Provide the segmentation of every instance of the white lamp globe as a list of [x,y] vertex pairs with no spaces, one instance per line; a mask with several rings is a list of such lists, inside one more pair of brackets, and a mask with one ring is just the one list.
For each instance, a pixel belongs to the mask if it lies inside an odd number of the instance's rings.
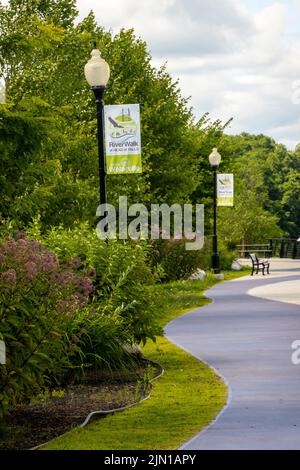
[[209,161],[211,166],[214,167],[219,167],[219,166],[221,162],[221,156],[218,151],[217,148],[214,148],[212,152],[209,156]]
[[102,58],[99,49],[94,48],[91,54],[91,58],[85,66],[84,73],[85,73],[85,77],[91,88],[105,87],[107,85],[110,75],[110,68],[106,61]]

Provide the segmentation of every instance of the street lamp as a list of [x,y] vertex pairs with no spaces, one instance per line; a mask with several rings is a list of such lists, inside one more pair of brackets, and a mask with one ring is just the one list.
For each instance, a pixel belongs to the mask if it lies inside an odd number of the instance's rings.
[[220,272],[219,258],[217,242],[217,171],[221,162],[221,156],[215,147],[212,152],[209,156],[209,161],[213,171],[213,183],[214,187],[213,200],[214,215],[213,238],[213,242],[212,263],[212,268],[215,274],[219,274]]
[[104,137],[103,114],[103,98],[106,86],[110,76],[110,69],[108,64],[101,56],[101,54],[95,43],[91,54],[91,58],[86,64],[84,69],[85,77],[92,90],[94,93],[96,99],[97,115],[98,139],[99,176],[100,194],[100,204],[106,205],[106,170],[104,152]]

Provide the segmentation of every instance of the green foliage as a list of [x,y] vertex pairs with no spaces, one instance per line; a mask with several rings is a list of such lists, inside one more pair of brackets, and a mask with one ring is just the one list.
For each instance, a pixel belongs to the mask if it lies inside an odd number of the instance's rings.
[[[244,133],[239,136],[225,136],[224,141],[228,151],[231,155],[230,163],[225,170],[235,172],[236,198],[235,196],[236,207],[231,210],[224,208],[220,209],[222,216],[222,223],[221,232],[227,239],[231,238],[233,242],[240,243],[244,242],[249,243],[262,242],[271,237],[278,237],[286,235],[297,238],[300,227],[298,196],[298,182],[295,175],[299,169],[299,151],[290,152],[282,145],[277,143],[272,139],[263,135],[251,135]],[[257,230],[251,221],[257,220]]]
[[87,373],[98,371],[101,369],[128,369],[134,365],[134,361],[126,349],[126,345],[132,344],[132,333],[129,329],[117,309],[112,313],[104,312],[101,305],[94,304],[87,308],[77,311],[76,315],[68,318],[64,325],[64,333],[70,344],[73,345],[69,359],[70,363],[68,368],[66,368],[64,380],[79,380],[85,377]]
[[96,302],[104,313],[113,314],[117,312],[130,332],[134,341],[143,343],[148,338],[154,339],[160,331],[157,325],[157,314],[153,306],[154,298],[147,290],[147,286],[153,284],[158,278],[157,274],[149,266],[149,250],[146,245],[133,242],[102,241],[98,239],[95,230],[91,229],[86,222],[73,229],[65,229],[61,227],[53,228],[42,236],[36,223],[27,231],[38,238],[62,260],[67,261],[75,257],[79,258],[85,267],[95,268],[96,274]]
[[250,190],[245,191],[238,193],[235,198],[236,202],[234,208],[223,208],[219,212],[219,225],[218,232],[222,240],[229,246],[245,243],[260,243],[263,241],[267,241],[272,238],[278,238],[283,234],[278,226],[279,218],[263,209],[259,204],[256,193]]
[[[37,220],[29,230],[32,239],[7,239],[0,249],[0,336],[7,344],[7,365],[1,368],[0,392],[2,397],[0,411],[2,415],[19,402],[34,395],[45,386],[83,375],[90,369],[124,367],[130,367],[131,359],[125,346],[153,339],[161,332],[155,307],[155,295],[148,288],[157,278],[146,264],[148,253],[146,246],[101,242],[86,224],[72,231],[61,227],[52,230],[42,238]],[[34,238],[38,237],[58,254],[61,261],[50,251],[45,248]]]
[[233,261],[239,257],[238,253],[235,251],[231,251],[227,249],[220,249],[219,253],[220,257],[220,267],[221,271],[231,271]]
[[[20,223],[27,224],[29,217],[40,213],[44,227],[61,224],[72,226],[74,220],[87,220],[93,223],[98,201],[98,180],[95,111],[94,98],[84,78],[83,69],[89,57],[93,40],[97,40],[99,47],[111,68],[111,78],[107,87],[105,98],[106,103],[142,102],[142,134],[144,175],[111,176],[108,180],[108,200],[114,204],[125,187],[129,202],[176,202],[187,202],[198,184],[196,170],[198,163],[194,156],[199,152],[206,153],[213,142],[222,135],[223,126],[219,122],[210,124],[207,115],[195,125],[187,100],[182,98],[177,82],[174,83],[164,67],[156,70],[151,64],[151,58],[145,42],[135,36],[133,31],[122,30],[115,37],[98,26],[92,13],[82,21],[75,25],[74,20],[76,14],[74,2],[65,0],[43,2],[26,0],[10,3],[10,8],[1,11],[0,22],[2,61],[0,73],[6,80],[7,100],[20,105],[25,98],[29,103],[34,98],[49,103],[48,112],[57,126],[48,129],[48,137],[41,140],[42,153],[30,148],[28,159],[35,178],[35,185],[20,187],[21,208],[15,207],[15,199],[7,217],[14,217],[17,210]],[[35,117],[44,118],[45,109],[35,110]],[[15,152],[10,151],[9,160],[13,159]],[[13,114],[19,107],[10,110]]]
[[[153,339],[161,332],[154,294],[148,287],[154,285],[163,269],[166,280],[187,279],[197,268],[210,269],[211,248],[208,242],[201,252],[186,252],[184,241],[158,242],[149,247],[146,243],[99,241],[93,229],[99,193],[95,104],[94,97],[84,78],[83,69],[95,40],[111,68],[111,77],[105,93],[105,103],[141,103],[144,175],[109,176],[108,181],[108,200],[115,205],[119,196],[126,193],[129,203],[203,203],[206,209],[206,236],[212,231],[212,175],[208,160],[212,148],[217,146],[222,155],[221,172],[235,172],[235,208],[219,208],[218,213],[221,268],[229,268],[235,255],[229,250],[237,243],[254,243],[285,234],[298,238],[300,227],[300,151],[288,152],[285,147],[262,135],[224,136],[227,123],[212,122],[207,113],[196,124],[187,100],[182,97],[178,84],[172,80],[165,67],[158,69],[153,67],[146,43],[135,35],[133,30],[121,30],[116,36],[97,25],[93,13],[78,22],[75,0],[11,0],[7,8],[0,5],[0,78],[5,79],[8,105],[0,105],[0,239],[4,240],[18,228],[29,226],[30,239],[39,241],[56,255],[67,271],[73,259],[79,262],[77,276],[81,277],[96,272],[94,301],[79,307],[76,315],[67,317],[56,309],[59,294],[65,302],[65,288],[51,296],[46,293],[47,280],[32,283],[20,282],[17,287],[2,285],[0,314],[11,318],[10,331],[1,328],[0,335],[8,334],[16,342],[14,362],[18,371],[5,377],[11,384],[10,392],[18,400],[43,386],[43,380],[60,380],[68,369],[77,374],[91,367],[122,365],[124,358],[124,345]],[[3,271],[8,277],[23,270],[13,263]],[[25,369],[20,368],[26,351],[34,351],[27,361]],[[58,371],[55,360],[60,354],[63,358]],[[3,397],[4,406],[9,406],[8,394]],[[47,294],[44,303],[40,292]]]
[[183,279],[186,279],[194,273],[197,268],[201,267],[201,262],[203,258],[203,254],[202,251],[187,251],[185,247],[187,240],[159,240],[152,243],[152,262],[154,266],[160,266],[163,271],[163,281],[171,281]]
[[[209,423],[225,404],[226,400],[226,389],[222,381],[215,375],[211,369],[197,359],[193,358],[164,338],[159,338],[156,345],[149,341],[144,350],[148,358],[161,364],[164,368],[165,372],[164,376],[155,382],[152,392],[151,399],[138,406],[124,412],[110,416],[83,429],[77,429],[54,440],[49,444],[45,446],[45,450],[104,449],[177,449],[191,438]],[[164,300],[159,304],[162,325],[166,325],[170,321],[188,311],[206,305],[210,302],[203,292],[216,283],[216,278],[210,275],[205,282],[195,281],[183,281],[155,286],[156,295]],[[241,273],[225,273],[226,280],[242,276]],[[187,390],[191,399],[187,399]],[[129,434],[128,429],[133,430]]]
[[[284,182],[281,187],[283,194],[282,203],[284,216],[283,225],[285,229],[288,233],[291,238],[299,239],[300,227],[300,178],[298,169],[290,168],[285,181]],[[297,157],[300,162],[299,155],[298,153]]]
[[[107,87],[105,99],[107,103],[142,102],[142,131],[144,175],[111,176],[108,180],[108,198],[114,204],[125,187],[129,202],[186,202],[203,202],[206,207],[206,234],[211,231],[212,208],[211,197],[212,184],[208,156],[213,146],[218,146],[222,156],[222,171],[234,171],[237,183],[236,196],[245,199],[243,184],[250,185],[257,198],[257,207],[277,217],[281,230],[295,237],[299,229],[299,210],[296,193],[292,189],[299,184],[291,171],[299,171],[299,151],[291,153],[268,137],[243,134],[239,136],[224,136],[224,131],[229,123],[211,122],[207,114],[195,124],[187,100],[182,97],[177,83],[172,81],[165,68],[155,69],[151,64],[151,58],[145,42],[135,36],[133,31],[122,30],[114,36],[97,25],[93,13],[76,24],[76,6],[73,0],[24,0],[10,2],[9,8],[0,8],[1,53],[0,74],[5,78],[8,100],[19,105],[8,110],[15,121],[1,120],[6,149],[5,164],[9,162],[5,177],[7,186],[14,187],[15,167],[10,168],[11,163],[16,158],[28,163],[28,169],[21,168],[21,177],[15,191],[3,191],[6,197],[2,217],[18,219],[20,226],[39,213],[44,227],[62,224],[70,228],[76,220],[87,220],[93,224],[98,200],[98,188],[95,110],[94,98],[85,81],[83,68],[89,56],[92,42],[96,40],[111,69],[111,78]],[[20,138],[25,137],[24,125],[34,116],[36,125],[31,122],[28,143],[32,143],[25,153],[11,142],[14,130],[21,127]],[[29,109],[37,99],[45,105]],[[39,125],[45,118],[52,119],[52,124]],[[22,106],[26,108],[27,116],[20,116]]]
[[[40,100],[34,99],[15,108],[2,105],[0,109],[0,152],[1,156],[0,165],[1,176],[0,181],[1,215],[5,218],[11,218],[28,224],[36,213],[46,211],[50,203],[51,187],[60,172],[60,165],[59,160],[52,159],[46,160],[44,155],[43,148],[48,141],[50,133],[55,131],[55,120],[50,116],[48,105]],[[54,144],[51,149],[54,151]]]
[[38,213],[45,228],[51,224],[58,224],[63,220],[66,226],[72,225],[77,218],[81,219],[94,220],[97,195],[97,190],[93,179],[82,179],[68,170],[64,171],[60,157],[64,140],[62,131],[68,110],[64,109],[55,109],[40,100],[35,99],[23,101],[15,107],[1,105],[0,110],[0,149],[1,155],[0,166],[1,172],[0,183],[0,196],[3,203],[0,209],[1,218],[16,220],[21,228],[28,224]]
[[70,265],[61,265],[53,254],[45,249],[35,240],[29,241],[22,238],[17,240],[9,239],[0,246],[0,337],[6,343],[7,357],[7,364],[0,367],[0,417],[12,406],[18,404],[21,400],[29,398],[38,392],[52,377],[58,380],[62,378],[66,370],[70,365],[70,356],[73,352],[73,344],[66,335],[64,324],[79,309],[87,304],[89,294],[93,291],[92,281],[83,273],[79,273]]
[[231,120],[224,124],[222,124],[219,120],[212,122],[207,112],[200,120],[198,125],[197,142],[197,150],[195,155],[195,159],[197,163],[197,185],[191,196],[191,201],[195,204],[201,203],[205,205],[205,232],[208,236],[212,231],[213,209],[212,197],[213,185],[213,179],[211,166],[210,166],[208,157],[214,147],[217,147],[222,155],[222,165],[219,170],[226,172],[229,167],[232,156],[228,150],[228,146],[224,134],[226,127],[230,124]]

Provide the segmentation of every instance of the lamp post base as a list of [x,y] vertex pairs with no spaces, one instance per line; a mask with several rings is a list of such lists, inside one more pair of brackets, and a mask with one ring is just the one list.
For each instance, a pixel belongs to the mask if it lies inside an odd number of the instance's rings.
[[216,274],[220,274],[221,270],[220,271],[219,256],[217,253],[214,253],[212,256],[212,269],[215,275]]

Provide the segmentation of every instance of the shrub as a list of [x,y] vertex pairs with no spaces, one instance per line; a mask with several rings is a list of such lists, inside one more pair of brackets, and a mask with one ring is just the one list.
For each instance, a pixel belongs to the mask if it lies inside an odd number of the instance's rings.
[[232,264],[235,259],[239,257],[239,254],[234,245],[223,240],[221,236],[219,234],[219,244],[220,264],[220,268],[223,270],[231,270]]
[[0,246],[0,339],[5,342],[7,353],[7,364],[0,367],[0,415],[4,414],[10,407],[24,399],[32,396],[49,381],[49,377],[61,378],[70,364],[69,360],[74,344],[67,338],[64,329],[64,323],[74,316],[76,311],[86,305],[93,290],[92,279],[84,272],[79,273],[74,263],[60,264],[55,255],[44,248],[38,241],[20,238],[8,240]]
[[63,261],[68,262],[75,257],[79,258],[84,268],[95,270],[95,302],[103,313],[113,315],[117,312],[126,326],[131,335],[133,341],[144,342],[149,338],[155,340],[156,335],[161,334],[161,330],[158,324],[158,315],[154,303],[154,295],[146,288],[158,280],[157,272],[150,267],[150,250],[147,244],[130,241],[125,242],[110,240],[106,242],[101,240],[97,237],[96,230],[84,223],[73,229],[66,229],[62,227],[55,227],[42,236],[37,225],[30,228],[29,233],[32,237],[37,237]]
[[221,270],[230,271],[232,266],[233,261],[237,258],[237,253],[233,251],[222,250],[221,252],[220,250],[220,266]]
[[78,347],[72,347],[72,353],[70,357],[71,367],[70,365],[66,379],[75,380],[84,378],[86,374],[90,371],[94,373],[102,369],[129,369],[133,362],[133,358],[126,351],[125,345],[132,343],[132,336],[118,312],[111,314],[103,313],[102,309],[97,306],[91,308],[85,308],[77,312],[77,314],[68,320],[65,325],[65,329],[66,335],[70,342]]
[[[231,250],[229,250],[219,237],[218,243],[218,247],[220,267],[221,270],[231,270],[233,260],[237,257],[237,253]],[[199,258],[200,268],[206,271],[210,271],[212,267],[212,238],[206,238],[204,247],[199,254]]]
[[[211,271],[212,244],[212,239],[206,238],[203,249],[195,251],[185,251],[185,240],[174,240],[168,241],[160,240],[153,243],[152,248],[152,262],[154,266],[160,265],[164,273],[163,281],[171,281],[185,279],[189,278],[198,268],[208,271]],[[223,270],[230,270],[232,265],[233,260],[237,257],[237,253],[235,251],[229,250],[219,242],[220,268]]]
[[158,240],[153,243],[152,248],[152,262],[154,266],[160,265],[164,273],[164,281],[171,281],[185,279],[195,272],[197,268],[202,267],[201,262],[203,257],[202,250],[192,251],[187,251],[185,246],[186,240]]

